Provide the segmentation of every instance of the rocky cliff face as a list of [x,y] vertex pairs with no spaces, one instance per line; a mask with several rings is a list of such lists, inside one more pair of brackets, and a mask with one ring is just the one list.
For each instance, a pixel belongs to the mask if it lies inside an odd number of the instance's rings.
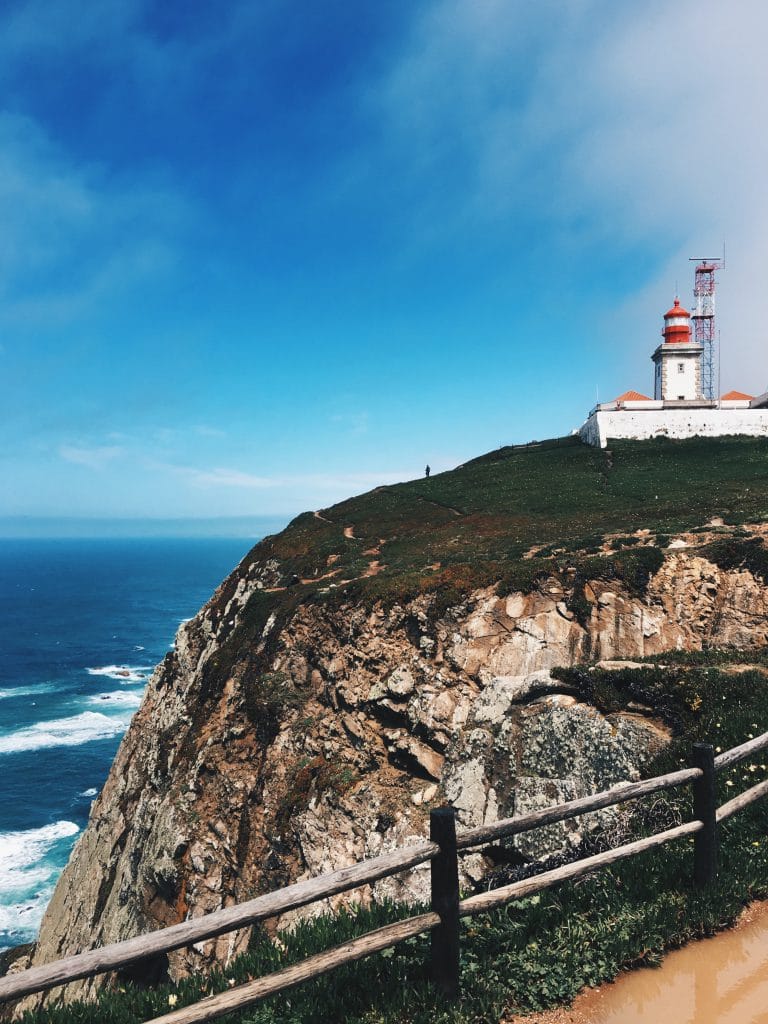
[[[396,603],[301,600],[302,584],[286,581],[280,561],[254,550],[194,619],[180,628],[174,650],[156,670],[45,916],[34,960],[42,962],[212,911],[286,884],[423,838],[429,809],[448,799],[457,807],[462,827],[495,820],[637,777],[646,761],[666,741],[666,729],[648,707],[606,716],[550,676],[551,667],[598,659],[629,659],[677,648],[768,643],[768,599],[762,582],[744,569],[720,569],[697,550],[709,537],[699,534],[682,536],[640,596],[613,582],[594,580],[584,586],[579,614],[574,613],[568,571],[542,577],[529,593],[498,594],[499,587],[483,587],[445,608],[435,593]],[[231,957],[244,947],[248,934],[238,932],[169,956],[173,977]],[[579,839],[579,825],[519,839],[519,852],[532,856]],[[418,868],[407,877],[377,882],[373,896],[422,896],[429,878]],[[489,865],[479,853],[463,860],[465,885],[480,877]]]

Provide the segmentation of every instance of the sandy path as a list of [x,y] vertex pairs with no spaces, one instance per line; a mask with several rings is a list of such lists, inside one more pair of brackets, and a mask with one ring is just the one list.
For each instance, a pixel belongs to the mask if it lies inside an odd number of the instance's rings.
[[[610,1003],[611,982],[596,989],[585,989],[576,998],[572,1005],[529,1015],[516,1014],[503,1016],[498,1024],[594,1024],[595,1019],[593,1007],[596,995],[601,992]],[[723,936],[735,933],[751,925],[761,917],[768,917],[768,901],[757,901],[748,905],[742,912],[732,928],[724,930],[719,934]],[[717,944],[718,937],[716,934],[713,938],[694,941],[682,949],[694,949],[699,942]],[[648,974],[648,969],[638,968],[637,971],[620,974],[617,980],[644,971]],[[650,973],[654,985],[658,980],[658,974],[654,970]],[[680,1019],[674,1015],[669,1019]],[[664,971],[663,963],[659,970]]]

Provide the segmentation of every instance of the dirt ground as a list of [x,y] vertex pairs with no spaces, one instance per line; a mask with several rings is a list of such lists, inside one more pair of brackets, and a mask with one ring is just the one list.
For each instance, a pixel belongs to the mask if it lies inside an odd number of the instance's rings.
[[[498,1024],[593,1024],[593,1019],[589,1012],[589,1004],[598,990],[586,989],[579,994],[572,1005],[529,1015],[504,1015]],[[759,917],[768,914],[768,901],[758,901],[746,906],[731,930],[738,929],[754,921]],[[611,983],[607,983],[601,987],[604,992],[609,991]]]

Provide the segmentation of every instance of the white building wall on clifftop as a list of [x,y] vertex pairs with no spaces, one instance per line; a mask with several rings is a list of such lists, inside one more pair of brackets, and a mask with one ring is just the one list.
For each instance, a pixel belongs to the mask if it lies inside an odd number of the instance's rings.
[[625,439],[644,440],[659,437],[666,437],[678,439],[702,436],[712,437],[741,435],[768,438],[768,409],[684,409],[594,411],[578,431],[581,440],[596,447],[606,447],[609,439]]
[[605,443],[601,437],[598,418],[598,413],[593,412],[581,427],[578,432],[580,439],[585,443],[595,447],[605,447]]

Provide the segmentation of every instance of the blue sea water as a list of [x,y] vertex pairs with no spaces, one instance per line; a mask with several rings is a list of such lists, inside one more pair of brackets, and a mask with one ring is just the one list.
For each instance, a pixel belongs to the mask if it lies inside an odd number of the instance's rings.
[[141,699],[149,674],[172,645],[178,624],[194,614],[253,544],[249,539],[0,540],[0,872],[0,949],[33,939],[57,878],[88,816],[91,803],[104,782],[121,737]]

